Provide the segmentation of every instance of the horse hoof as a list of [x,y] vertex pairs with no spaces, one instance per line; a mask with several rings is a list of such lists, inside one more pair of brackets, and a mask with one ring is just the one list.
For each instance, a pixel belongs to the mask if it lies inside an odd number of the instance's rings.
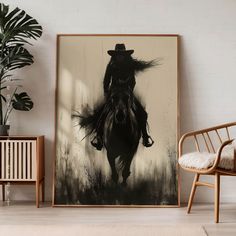
[[127,187],[127,182],[122,182],[121,185],[123,187]]

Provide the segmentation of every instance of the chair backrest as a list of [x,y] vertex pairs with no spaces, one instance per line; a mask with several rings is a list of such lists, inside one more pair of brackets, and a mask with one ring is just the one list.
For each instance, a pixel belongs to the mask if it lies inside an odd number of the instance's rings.
[[195,145],[196,152],[197,151],[201,152],[205,151],[211,153],[216,153],[218,149],[223,142],[231,139],[236,138],[236,122],[232,122],[234,123],[229,123],[209,128],[191,132],[186,135],[186,138],[192,138]]

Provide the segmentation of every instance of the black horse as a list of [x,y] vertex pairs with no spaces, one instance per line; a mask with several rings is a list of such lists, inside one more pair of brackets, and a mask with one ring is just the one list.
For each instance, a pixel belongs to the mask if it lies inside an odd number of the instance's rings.
[[[84,109],[81,114],[74,114],[73,118],[79,118],[79,125],[87,130],[85,137],[92,137],[93,135],[97,135],[97,130],[102,131],[102,141],[107,152],[107,156],[112,172],[112,180],[118,184],[119,174],[121,171],[123,179],[122,184],[126,186],[126,181],[130,174],[130,165],[137,150],[141,134],[141,129],[137,115],[138,114],[137,110],[139,109],[136,105],[135,101],[136,97],[130,89],[126,87],[120,88],[112,89],[106,98],[106,103],[102,102],[95,110]],[[98,130],[97,126],[101,126]]]
[[[136,109],[134,105],[134,97],[133,93],[128,90],[120,89],[116,89],[112,91],[109,97],[110,105],[106,116],[104,126],[103,142],[107,152],[107,157],[111,168],[112,174],[112,180],[116,183],[118,183],[119,177],[119,173],[122,172],[123,182],[122,180],[122,185],[126,185],[126,181],[130,174],[130,169],[131,163],[137,150],[139,142],[141,135],[141,131],[134,109]],[[116,159],[118,160],[117,165],[116,164]]]

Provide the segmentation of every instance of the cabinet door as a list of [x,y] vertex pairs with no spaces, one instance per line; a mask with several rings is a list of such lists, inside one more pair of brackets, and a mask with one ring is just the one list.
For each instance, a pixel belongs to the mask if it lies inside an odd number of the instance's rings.
[[36,140],[1,140],[0,143],[0,180],[19,181],[36,181]]

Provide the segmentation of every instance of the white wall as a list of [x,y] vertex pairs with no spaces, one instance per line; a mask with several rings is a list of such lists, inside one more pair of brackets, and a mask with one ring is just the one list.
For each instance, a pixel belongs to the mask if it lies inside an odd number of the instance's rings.
[[[181,101],[181,133],[195,129],[202,128],[224,122],[236,120],[236,107],[234,103],[236,96],[236,4],[235,0],[127,0],[72,0],[68,1],[62,0],[7,0],[3,3],[23,9],[38,20],[45,29],[42,38],[30,49],[35,58],[35,62],[31,67],[25,68],[18,74],[20,78],[25,78],[24,84],[25,88],[32,97],[35,103],[35,109],[28,113],[15,113],[11,120],[12,134],[44,134],[46,138],[46,187],[47,199],[51,198],[52,157],[54,128],[54,106],[56,51],[56,33],[138,33],[143,34],[148,33],[161,34],[170,33],[181,35],[181,67],[180,79]],[[236,201],[236,189],[234,188],[236,179],[229,177],[222,180],[222,201]],[[31,187],[14,187],[12,198],[34,200],[34,192]],[[192,176],[181,172],[182,185],[181,190],[182,201],[186,201],[189,193]],[[205,188],[197,192],[196,200],[203,202],[212,201],[213,193]]]

